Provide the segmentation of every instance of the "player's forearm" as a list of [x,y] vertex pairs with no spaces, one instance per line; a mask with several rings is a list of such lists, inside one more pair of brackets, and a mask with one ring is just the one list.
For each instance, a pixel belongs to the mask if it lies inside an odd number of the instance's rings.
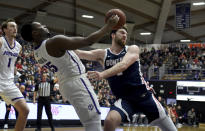
[[80,59],[88,60],[93,61],[95,60],[91,52],[88,51],[78,50],[73,51],[77,54]]
[[102,76],[104,79],[117,75],[117,74],[122,72],[126,70],[127,68],[126,64],[122,62],[121,62],[117,64],[111,68],[106,70],[100,73],[102,73]]
[[84,55],[84,51],[80,50],[76,49],[78,50],[74,50],[74,51],[80,59],[86,59],[82,56]]
[[90,42],[90,45],[96,43],[94,42],[98,42],[104,35],[110,31],[111,31],[112,28],[106,24],[107,25],[105,25],[99,30],[91,34],[87,37],[86,38],[87,41]]

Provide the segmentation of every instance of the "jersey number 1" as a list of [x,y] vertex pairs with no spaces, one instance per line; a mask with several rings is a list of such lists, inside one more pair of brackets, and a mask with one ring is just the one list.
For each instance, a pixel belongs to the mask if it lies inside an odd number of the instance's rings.
[[8,65],[9,68],[11,63],[11,58],[9,58]]

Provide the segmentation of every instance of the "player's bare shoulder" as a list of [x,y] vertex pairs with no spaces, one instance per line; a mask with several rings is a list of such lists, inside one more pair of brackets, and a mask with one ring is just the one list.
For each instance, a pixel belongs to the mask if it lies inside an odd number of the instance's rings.
[[65,54],[65,50],[61,50],[60,45],[61,47],[61,40],[65,38],[64,37],[63,35],[57,35],[53,37],[46,40],[46,49],[49,55],[55,57],[60,57],[64,55]]
[[92,51],[96,52],[95,53],[97,57],[98,56],[99,59],[103,60],[105,55],[106,51],[105,49],[97,49]]
[[[46,44],[47,47],[51,47],[55,49],[58,49],[61,44],[62,40],[65,39],[65,36],[61,35],[55,35],[57,36],[53,36],[52,38],[47,39]],[[68,38],[67,37],[67,39],[68,39]]]
[[103,63],[103,61],[105,56],[105,52],[107,52],[103,49],[94,49],[96,50],[92,50],[91,52],[93,59],[93,60],[97,61],[101,63]]
[[140,53],[139,51],[139,47],[136,45],[130,45],[132,46],[128,46],[128,50],[129,52],[133,52]]

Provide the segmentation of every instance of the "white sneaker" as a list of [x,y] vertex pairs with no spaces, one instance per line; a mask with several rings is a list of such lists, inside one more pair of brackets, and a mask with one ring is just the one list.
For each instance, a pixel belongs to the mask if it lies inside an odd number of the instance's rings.
[[178,128],[182,128],[183,125],[179,123],[175,126]]
[[8,124],[4,124],[4,129],[8,129]]

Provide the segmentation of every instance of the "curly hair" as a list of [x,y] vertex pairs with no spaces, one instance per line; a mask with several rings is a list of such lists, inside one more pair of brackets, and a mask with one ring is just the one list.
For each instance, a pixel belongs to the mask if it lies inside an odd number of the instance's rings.
[[22,37],[25,41],[32,42],[33,38],[32,37],[32,23],[26,23],[28,24],[24,24],[22,27],[20,32]]

